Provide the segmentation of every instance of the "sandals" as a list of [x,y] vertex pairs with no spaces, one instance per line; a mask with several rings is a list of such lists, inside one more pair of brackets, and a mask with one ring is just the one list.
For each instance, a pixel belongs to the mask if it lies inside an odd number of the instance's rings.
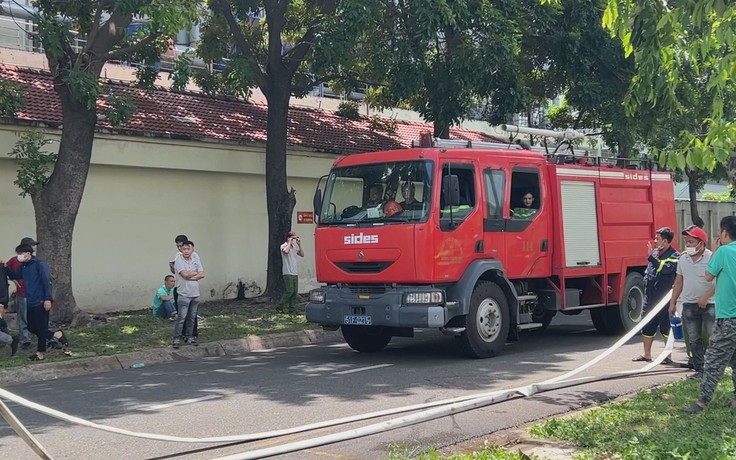
[[632,359],[633,362],[652,362],[652,360],[651,358],[647,358],[643,355],[641,355],[637,357]]

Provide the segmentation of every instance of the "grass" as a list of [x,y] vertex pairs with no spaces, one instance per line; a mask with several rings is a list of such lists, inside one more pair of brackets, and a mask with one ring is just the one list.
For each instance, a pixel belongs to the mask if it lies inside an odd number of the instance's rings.
[[[100,315],[96,315],[91,325],[83,328],[63,328],[69,340],[73,356],[66,356],[59,350],[50,351],[43,362],[68,360],[73,359],[116,354],[170,346],[173,333],[174,322],[153,317],[150,310]],[[200,305],[199,314],[206,319],[199,322],[199,339],[201,343],[241,338],[248,335],[262,335],[274,333],[299,331],[318,328],[316,324],[308,323],[304,316],[304,304],[297,305],[297,315],[276,314],[274,308],[267,304],[248,301],[236,301],[209,302]],[[30,364],[27,358],[35,349],[35,344],[30,350],[19,350],[14,358],[0,358],[0,369]],[[7,356],[8,348],[4,346],[0,351],[0,356]]]
[[386,460],[534,460],[537,458],[530,456],[518,451],[514,452],[500,447],[491,447],[474,452],[470,454],[452,454],[448,456],[443,456],[433,448],[429,452],[418,454],[415,449],[403,447],[396,445],[390,445],[389,450]]
[[725,377],[719,386],[716,396],[707,410],[695,415],[685,414],[680,410],[691,405],[698,399],[700,381],[692,380],[679,381],[648,391],[641,392],[632,399],[608,404],[575,417],[551,419],[540,425],[533,426],[530,432],[533,436],[567,441],[584,450],[579,459],[593,459],[606,458],[647,460],[682,459],[715,460],[736,459],[736,425],[733,420],[736,413],[729,408],[733,388],[730,375]]

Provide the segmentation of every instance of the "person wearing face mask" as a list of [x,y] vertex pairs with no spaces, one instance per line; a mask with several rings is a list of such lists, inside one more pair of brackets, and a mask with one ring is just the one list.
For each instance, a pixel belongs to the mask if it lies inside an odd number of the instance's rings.
[[712,335],[715,322],[715,304],[714,299],[715,285],[705,279],[705,272],[713,253],[706,248],[707,234],[702,228],[692,225],[683,231],[686,253],[680,257],[677,267],[677,274],[670,303],[669,314],[674,317],[676,311],[677,299],[681,299],[683,308],[682,315],[687,339],[692,355],[692,365],[695,372],[690,378],[702,378],[706,345],[703,330],[707,332],[707,338]]
[[[45,354],[47,350],[47,339],[49,335],[49,311],[52,307],[52,290],[49,270],[47,264],[35,257],[33,247],[27,243],[16,247],[17,258],[21,263],[21,268],[17,270],[8,270],[8,274],[11,279],[22,279],[25,283],[27,298],[27,318],[29,331],[38,337],[37,352],[28,358],[32,361],[39,361],[45,359]],[[59,336],[64,342],[68,343],[62,332]]]
[[[16,307],[16,321],[20,339],[21,348],[25,350],[31,347],[31,336],[28,328],[27,315],[27,306],[25,284],[22,279],[14,280],[16,287],[16,295],[15,299]],[[7,267],[11,270],[20,270],[23,261],[20,253],[6,261]],[[30,245],[35,252],[36,248],[39,243],[30,237],[24,237],[21,241],[20,245]]]
[[[645,281],[646,287],[643,309],[645,316],[650,306],[655,307],[672,288],[675,280],[678,261],[681,254],[670,245],[675,235],[670,227],[662,227],[656,231],[653,247],[651,242],[646,242],[649,254],[647,268],[645,274]],[[652,345],[658,329],[666,341],[670,328],[670,321],[668,309],[664,307],[650,322],[644,325],[642,329],[644,353],[632,360],[648,362],[652,361],[651,353]],[[668,356],[664,362],[668,364],[672,362]]]

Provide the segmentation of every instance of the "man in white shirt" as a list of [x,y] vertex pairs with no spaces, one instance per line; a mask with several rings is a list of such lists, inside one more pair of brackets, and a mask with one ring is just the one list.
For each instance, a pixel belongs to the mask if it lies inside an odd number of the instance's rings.
[[291,231],[286,234],[286,240],[281,246],[282,266],[282,273],[284,278],[285,288],[285,292],[280,301],[277,307],[277,312],[284,313],[284,307],[287,307],[289,313],[294,313],[294,303],[297,299],[298,285],[297,254],[300,258],[305,256],[299,238],[295,232]]
[[[175,237],[175,244],[177,249],[177,253],[169,263],[170,270],[172,274],[176,274],[174,267],[176,259],[182,257],[181,247],[184,242],[189,241],[189,239],[186,235],[180,234]],[[198,324],[201,317],[197,315],[194,320],[194,325],[192,335],[192,337],[197,338],[198,336]],[[178,313],[178,291],[175,285],[173,292],[174,299],[173,300],[175,309]],[[192,257],[199,261],[200,259],[198,254],[196,251],[192,253]],[[184,330],[188,327],[185,321]]]
[[198,345],[197,338],[193,336],[194,321],[197,315],[200,294],[199,281],[204,278],[204,270],[200,260],[193,257],[194,243],[189,240],[181,244],[181,257],[177,257],[174,262],[174,267],[178,296],[178,317],[175,325],[173,343],[173,348],[179,347],[182,334],[187,344]]
[[706,342],[703,336],[703,329],[707,332],[708,338],[712,335],[715,319],[715,303],[714,299],[715,283],[705,280],[705,273],[712,256],[712,252],[706,248],[707,234],[702,228],[692,225],[681,232],[685,237],[685,253],[680,257],[669,310],[670,315],[674,316],[676,312],[676,304],[679,297],[682,301],[683,309],[682,314],[688,343],[692,356],[692,363],[695,373],[689,378],[698,378],[702,377],[706,347]]

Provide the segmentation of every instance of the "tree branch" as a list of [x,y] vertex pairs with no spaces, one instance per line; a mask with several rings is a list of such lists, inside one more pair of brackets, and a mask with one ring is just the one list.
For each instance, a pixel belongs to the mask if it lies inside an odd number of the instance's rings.
[[123,36],[124,32],[132,21],[132,14],[124,14],[116,10],[111,15],[108,19],[98,30],[96,38],[89,47],[89,52],[96,57],[103,57],[107,58],[109,50],[119,43]]
[[268,96],[269,90],[267,81],[262,70],[258,64],[253,51],[241,29],[233,15],[227,0],[217,0],[217,4],[227,23],[228,27],[233,35],[237,46],[242,54],[246,57],[254,77],[256,83],[264,95]]
[[127,55],[133,54],[140,50],[144,47],[152,43],[161,36],[161,32],[156,32],[147,36],[130,46],[111,51],[105,55],[105,60],[116,60],[121,58]]
[[95,12],[91,30],[87,38],[87,42],[83,52],[89,52],[94,41],[100,28],[100,24],[103,8],[109,5],[100,1]]

